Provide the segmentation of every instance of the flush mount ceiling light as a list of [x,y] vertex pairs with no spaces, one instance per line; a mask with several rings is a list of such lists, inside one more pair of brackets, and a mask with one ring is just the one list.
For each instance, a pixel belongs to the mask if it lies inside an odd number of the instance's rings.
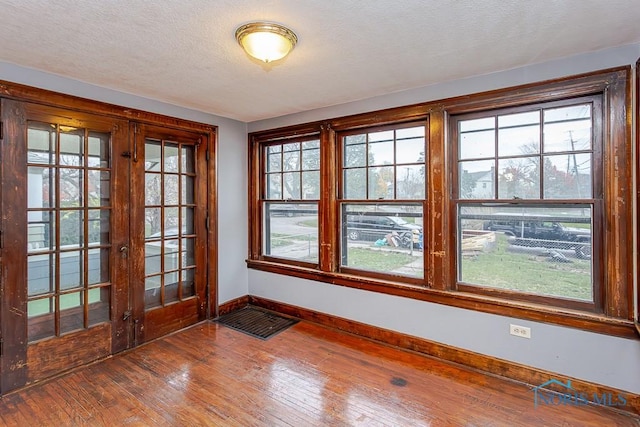
[[236,31],[236,38],[238,42],[247,53],[251,56],[266,63],[279,60],[286,56],[294,47],[297,42],[297,37],[295,33],[289,29],[281,25],[275,23],[259,22],[253,22],[240,26]]

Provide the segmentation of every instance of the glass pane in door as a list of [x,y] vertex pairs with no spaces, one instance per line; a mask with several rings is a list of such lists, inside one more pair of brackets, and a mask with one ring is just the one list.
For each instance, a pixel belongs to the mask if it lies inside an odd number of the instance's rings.
[[145,142],[145,274],[145,309],[151,309],[187,299],[196,295],[193,281],[195,266],[193,261],[195,248],[191,241],[195,236],[194,231],[195,191],[193,183],[195,179],[195,149],[193,145],[173,141],[148,139]]
[[110,287],[109,255],[111,246],[110,235],[110,175],[109,134],[52,123],[29,121],[27,136],[27,167],[28,219],[27,238],[28,336],[30,342],[87,328],[98,323],[109,321]]

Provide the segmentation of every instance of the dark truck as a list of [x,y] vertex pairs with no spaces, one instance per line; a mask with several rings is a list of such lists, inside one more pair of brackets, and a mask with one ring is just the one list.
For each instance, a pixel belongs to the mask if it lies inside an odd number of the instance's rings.
[[373,241],[384,238],[390,234],[398,236],[400,246],[406,247],[410,247],[411,243],[415,246],[420,247],[421,242],[422,228],[420,225],[409,223],[400,217],[385,215],[372,215],[348,214],[346,225],[347,230],[346,235],[351,240],[366,240]]
[[490,231],[501,232],[511,237],[510,243],[514,245],[532,247],[540,247],[564,250],[573,250],[578,258],[585,259],[591,259],[591,234],[590,229],[571,227],[564,225],[557,221],[535,220],[524,220],[504,219],[498,218],[484,222],[484,229]]

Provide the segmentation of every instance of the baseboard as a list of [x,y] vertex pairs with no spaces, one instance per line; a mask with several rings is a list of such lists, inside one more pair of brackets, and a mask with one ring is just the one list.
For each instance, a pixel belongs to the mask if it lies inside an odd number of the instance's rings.
[[247,295],[231,300],[219,305],[218,310],[218,316],[222,316],[231,312],[247,306],[249,303],[250,297]]
[[[615,409],[635,415],[640,415],[640,395],[574,378],[564,375],[484,355],[467,350],[450,346],[432,341],[373,326],[347,319],[255,296],[248,296],[229,302],[229,307],[240,308],[244,305],[250,304],[280,313],[364,337],[403,349],[414,351],[481,371],[484,373],[498,376],[531,385],[532,389],[553,379],[566,384],[569,380],[573,389],[587,396],[613,396],[615,401],[616,396],[623,395],[626,400],[626,405]],[[544,388],[561,393],[566,393],[566,389],[552,383]]]

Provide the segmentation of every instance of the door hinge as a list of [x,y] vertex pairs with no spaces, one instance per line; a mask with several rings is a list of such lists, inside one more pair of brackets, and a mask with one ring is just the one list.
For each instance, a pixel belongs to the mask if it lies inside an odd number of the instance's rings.
[[3,338],[0,338],[0,357],[2,357],[4,353],[4,345],[3,345],[4,343]]
[[0,249],[3,249],[4,247],[4,233],[1,229],[0,231]]
[[209,217],[208,212],[205,219],[205,228],[208,232],[209,228]]
[[138,141],[137,136],[138,132],[138,128],[137,123],[134,123],[134,128],[133,147],[133,162],[136,163],[138,162],[138,146],[137,148]]
[[3,127],[3,122],[0,121],[0,140],[3,140],[4,138],[4,130],[3,132],[4,125]]
[[206,161],[209,161],[210,159],[210,155],[209,150],[206,150],[205,155]]

